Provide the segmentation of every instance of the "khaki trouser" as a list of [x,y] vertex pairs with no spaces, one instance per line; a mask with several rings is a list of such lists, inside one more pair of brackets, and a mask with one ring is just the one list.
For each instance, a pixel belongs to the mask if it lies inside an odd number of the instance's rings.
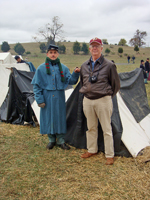
[[96,153],[98,150],[98,146],[97,142],[98,136],[98,118],[101,125],[103,132],[104,139],[105,153],[106,158],[110,158],[114,157],[114,149],[112,132],[111,123],[111,118],[113,106],[112,104],[112,100],[111,96],[106,96],[99,99],[93,100],[88,99],[85,97],[84,96],[83,103],[83,110],[85,115],[87,119],[87,123],[88,131],[86,132],[87,144],[87,148],[89,153]]

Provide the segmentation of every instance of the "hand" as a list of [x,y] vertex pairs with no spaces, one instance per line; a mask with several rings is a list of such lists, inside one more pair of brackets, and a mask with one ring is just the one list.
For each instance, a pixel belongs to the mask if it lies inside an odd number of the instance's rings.
[[45,103],[42,103],[37,105],[40,107],[43,108],[45,107]]
[[79,73],[80,72],[80,68],[76,67],[74,70],[75,73]]

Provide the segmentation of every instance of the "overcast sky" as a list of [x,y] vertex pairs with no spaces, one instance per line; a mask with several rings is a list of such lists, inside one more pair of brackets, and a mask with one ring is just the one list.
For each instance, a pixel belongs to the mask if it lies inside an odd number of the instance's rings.
[[52,18],[57,15],[60,19],[60,21],[63,25],[64,35],[64,40],[75,42],[76,40],[79,42],[89,42],[89,40],[95,37],[98,37],[102,39],[107,39],[109,43],[114,44],[119,42],[122,37],[128,42],[134,35],[137,29],[147,32],[146,42],[146,46],[150,46],[150,0],[0,0],[0,45],[3,41],[7,41],[9,44],[18,42],[23,43],[30,42],[34,42],[33,37],[38,33],[38,29],[44,26],[49,23],[52,24]]

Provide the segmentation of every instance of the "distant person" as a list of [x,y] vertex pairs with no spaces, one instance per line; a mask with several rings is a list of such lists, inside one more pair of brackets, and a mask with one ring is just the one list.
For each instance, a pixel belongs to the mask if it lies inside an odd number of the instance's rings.
[[127,58],[128,62],[129,64],[130,62],[130,58],[129,54]]
[[17,63],[25,63],[27,62],[23,60],[17,55],[16,54],[15,58],[17,61]]
[[28,58],[26,56],[25,61],[26,62],[28,62]]
[[147,84],[147,74],[145,70],[144,61],[145,60],[141,60],[140,68],[143,70],[144,83]]
[[149,76],[149,70],[150,72],[149,65],[149,59],[148,57],[145,63],[145,70],[147,74],[147,77],[146,82]]
[[65,94],[64,90],[68,85],[72,85],[77,83],[79,76],[80,69],[78,68],[75,69],[71,75],[69,69],[65,65],[60,62],[58,50],[58,46],[50,44],[47,51],[47,56],[44,63],[39,66],[36,71],[31,84],[33,84],[33,90],[35,95],[35,99],[37,103],[40,108],[40,134],[48,134],[49,142],[46,148],[51,150],[56,145],[65,150],[69,150],[71,148],[65,143],[66,125],[66,113]]
[[84,95],[83,104],[83,110],[87,120],[87,124],[88,130],[86,131],[87,147],[88,151],[80,156],[83,158],[87,158],[92,156],[98,153],[98,119],[100,123],[103,131],[105,151],[106,165],[112,165],[114,162],[114,145],[112,132],[111,121],[112,112],[113,110],[112,97],[116,95],[116,94],[120,88],[120,82],[118,74],[116,69],[116,65],[111,61],[107,60],[102,54],[103,47],[102,40],[96,37],[90,40],[90,44],[89,49],[92,56],[87,61],[82,64],[80,72],[80,77],[81,89],[78,91]]
[[36,69],[32,63],[30,62],[26,62],[28,61],[23,60],[17,55],[16,54],[15,59],[16,59],[18,64],[20,63],[24,63],[28,64],[31,72],[35,72],[36,70]]
[[134,60],[135,60],[135,56],[133,54],[132,58],[133,64],[135,63]]

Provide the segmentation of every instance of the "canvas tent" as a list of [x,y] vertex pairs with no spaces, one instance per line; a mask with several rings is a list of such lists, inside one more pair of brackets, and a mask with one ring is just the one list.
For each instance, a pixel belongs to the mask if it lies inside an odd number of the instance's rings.
[[[138,68],[131,72],[123,73],[119,74],[121,85],[121,89],[113,99],[113,104],[114,108],[112,118],[112,126],[114,141],[115,155],[127,156],[131,155],[135,158],[141,150],[146,147],[150,145],[150,110],[148,104],[145,87],[143,79],[142,69]],[[34,99],[33,90],[31,82],[34,72],[30,72],[20,71],[14,68],[9,81],[9,94],[3,103],[0,110],[0,119],[10,123],[23,124],[24,121],[28,121],[29,123],[33,123],[33,115],[34,113],[39,122],[39,108],[36,103]],[[87,128],[86,119],[83,113],[82,106],[83,95],[79,93],[80,83],[74,90],[70,89],[69,94],[71,94],[66,102],[67,116],[67,132],[65,140],[69,144],[77,148],[81,148],[86,149],[86,132]],[[103,132],[99,123],[98,140],[98,147],[99,151],[104,151]]]
[[0,76],[1,74],[0,83],[0,94],[1,92],[0,99],[0,108],[7,94],[8,90],[8,88],[9,76],[11,72],[11,68],[13,68],[13,67],[17,69],[19,69],[25,71],[30,71],[29,65],[28,65],[24,63],[19,64],[15,63],[11,63],[13,64],[0,64]]
[[[0,119],[9,123],[16,124],[24,124],[24,122],[27,122],[34,125],[34,121],[36,115],[36,119],[40,125],[39,115],[40,111],[40,110],[34,98],[33,90],[33,86],[31,84],[32,79],[34,75],[34,72],[29,72],[29,70],[17,70],[16,68],[12,68],[12,73],[10,74],[9,81],[9,87],[7,86],[10,89],[6,89],[5,93],[7,94],[5,99],[2,104],[0,110]],[[70,94],[73,90],[73,86],[68,86],[65,91],[65,95],[66,99],[67,100]],[[26,66],[29,66],[24,63],[22,63]],[[18,64],[21,65],[23,64]]]
[[[33,89],[31,83],[32,78],[34,74],[34,72],[30,72],[26,71],[16,70],[16,68],[12,68],[12,73],[10,74],[9,83],[9,89],[6,97],[0,109],[0,119],[9,123],[16,124],[24,124],[25,121],[29,123],[34,124],[32,117],[33,117],[33,110],[31,109],[31,105],[32,101],[34,101],[33,93]],[[22,77],[20,80],[20,76],[22,75]]]
[[8,90],[8,86],[9,76],[11,72],[11,68],[15,68],[19,70],[28,71],[34,71],[36,70],[32,63],[30,62],[24,63],[20,63],[18,64],[16,60],[15,61],[14,56],[11,55],[9,51],[8,53],[0,53],[0,76],[1,74],[0,82],[0,89],[1,93],[0,98],[0,108],[7,94]]
[[[148,105],[148,102],[144,83],[143,78],[142,69],[138,68],[133,71],[125,73],[121,73],[119,74],[121,86],[121,89],[113,99],[113,106],[114,108],[112,118],[112,128],[114,140],[114,143],[115,155],[129,156],[129,152],[135,158],[141,150],[150,145],[150,109]],[[86,149],[86,134],[87,126],[85,117],[83,113],[82,105],[83,95],[78,92],[81,85],[78,85],[68,100],[66,104],[67,108],[67,127],[66,142],[73,146],[77,148],[81,148]],[[98,147],[99,151],[104,151],[104,146],[102,130],[99,123],[98,132]]]
[[4,53],[0,53],[0,76],[1,74],[0,83],[0,89],[1,93],[0,98],[0,108],[7,94],[8,90],[8,86],[9,76],[11,72],[11,67],[15,67],[16,69],[25,70],[29,71],[29,67],[26,65],[25,64],[21,65],[17,65],[17,62],[11,54],[10,52],[6,52]]
[[16,63],[16,61],[14,57],[12,56],[10,52],[6,52],[4,53],[0,53],[0,64],[9,64]]

